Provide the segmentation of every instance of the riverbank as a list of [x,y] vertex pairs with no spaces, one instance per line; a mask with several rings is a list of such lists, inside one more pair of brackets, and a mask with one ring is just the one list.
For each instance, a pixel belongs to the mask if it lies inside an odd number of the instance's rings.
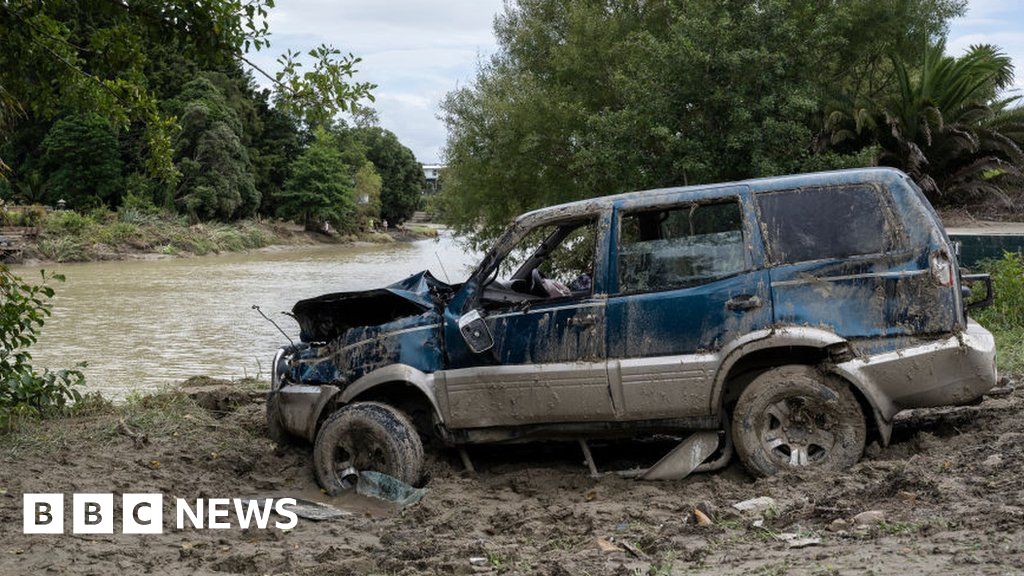
[[[434,451],[424,500],[404,510],[351,494],[329,502],[353,514],[321,523],[303,519],[292,531],[243,529],[211,530],[174,530],[173,499],[293,496],[328,501],[315,487],[309,445],[274,445],[266,436],[259,382],[223,384],[195,381],[154,395],[132,397],[118,406],[98,401],[72,417],[48,420],[0,438],[0,573],[22,573],[301,574],[655,574],[775,574],[952,573],[1003,574],[1024,571],[1024,510],[1017,464],[1024,455],[1024,400],[1017,392],[970,407],[913,411],[898,418],[892,445],[870,448],[862,462],[842,474],[792,476],[755,481],[736,462],[721,472],[670,482],[640,482],[615,477],[589,478],[574,444],[471,447],[477,474],[466,474],[449,451]],[[21,495],[31,492],[113,492],[164,493],[166,529],[162,535],[121,535],[117,518],[113,535],[38,536],[21,534]],[[652,451],[641,444],[595,445],[595,456],[602,469],[635,464]],[[732,508],[735,503],[764,495],[774,500],[764,512],[743,515]]]
[[149,213],[122,210],[117,212],[98,210],[85,214],[63,211],[42,214],[36,226],[38,235],[25,237],[23,260],[25,264],[81,262],[197,256],[244,251],[274,246],[296,246],[361,242],[382,243],[430,238],[437,235],[436,227],[427,225],[416,225],[384,231],[369,231],[351,235],[330,235],[307,231],[300,225],[279,220],[251,219],[228,223],[208,222],[191,224],[185,217],[162,213]]

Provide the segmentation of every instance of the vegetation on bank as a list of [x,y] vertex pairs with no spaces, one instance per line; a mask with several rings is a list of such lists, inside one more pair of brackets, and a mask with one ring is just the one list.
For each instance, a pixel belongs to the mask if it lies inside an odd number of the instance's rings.
[[51,312],[51,299],[55,291],[50,283],[63,281],[63,276],[43,274],[37,284],[30,283],[12,274],[0,264],[0,431],[7,429],[16,421],[49,416],[64,412],[82,398],[77,388],[84,380],[84,376],[78,368],[38,371],[33,367],[30,349],[38,340],[40,332]]
[[995,299],[993,305],[974,314],[975,318],[995,335],[997,348],[997,362],[1001,374],[1012,375],[1018,378],[1024,377],[1024,254],[1005,253],[1002,259],[986,263],[982,268],[992,276]]
[[408,226],[390,229],[390,234],[371,230],[354,230],[347,234],[325,235],[319,232],[306,232],[277,219],[253,218],[226,223],[214,221],[191,223],[187,217],[171,212],[127,203],[115,211],[99,207],[83,214],[73,211],[49,211],[38,205],[7,211],[0,209],[0,225],[23,226],[39,229],[39,233],[26,248],[25,258],[63,263],[125,258],[134,255],[197,256],[262,248],[267,246],[358,241],[379,242],[434,237],[438,233],[431,227]]

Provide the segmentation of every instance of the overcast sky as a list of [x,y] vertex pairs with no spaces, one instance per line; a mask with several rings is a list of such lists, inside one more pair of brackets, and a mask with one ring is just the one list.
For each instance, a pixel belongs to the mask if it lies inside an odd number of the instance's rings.
[[[303,50],[324,42],[362,57],[358,79],[378,84],[375,106],[385,127],[395,132],[404,144],[410,147],[422,163],[439,162],[446,135],[443,123],[437,118],[439,101],[447,92],[472,80],[478,60],[494,52],[496,46],[492,31],[493,18],[503,5],[502,0],[447,0],[439,3],[422,0],[280,0],[271,13],[272,47],[252,57],[263,69],[277,70],[276,56],[288,49]],[[968,15],[952,24],[948,48],[957,55],[972,44],[986,42],[999,45],[1011,55],[1018,67],[1017,87],[1024,89],[1024,3],[1020,0],[972,0]]]

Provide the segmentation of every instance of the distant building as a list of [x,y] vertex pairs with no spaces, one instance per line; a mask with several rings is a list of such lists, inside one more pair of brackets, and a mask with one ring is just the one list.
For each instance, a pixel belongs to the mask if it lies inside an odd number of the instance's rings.
[[422,192],[425,195],[431,195],[437,193],[440,189],[440,183],[439,181],[441,173],[446,167],[446,166],[438,164],[424,164],[422,166],[426,180],[426,184]]

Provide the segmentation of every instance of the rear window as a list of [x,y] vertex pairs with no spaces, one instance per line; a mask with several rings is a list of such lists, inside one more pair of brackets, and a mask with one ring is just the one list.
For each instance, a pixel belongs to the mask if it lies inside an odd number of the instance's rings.
[[697,285],[740,272],[746,268],[742,226],[742,216],[737,200],[722,203],[685,205],[673,208],[627,213],[622,218],[618,255],[619,289],[623,293],[667,290]]
[[893,242],[880,192],[873,185],[807,188],[758,194],[757,199],[761,227],[765,238],[769,260],[776,264],[884,253],[892,249]]

